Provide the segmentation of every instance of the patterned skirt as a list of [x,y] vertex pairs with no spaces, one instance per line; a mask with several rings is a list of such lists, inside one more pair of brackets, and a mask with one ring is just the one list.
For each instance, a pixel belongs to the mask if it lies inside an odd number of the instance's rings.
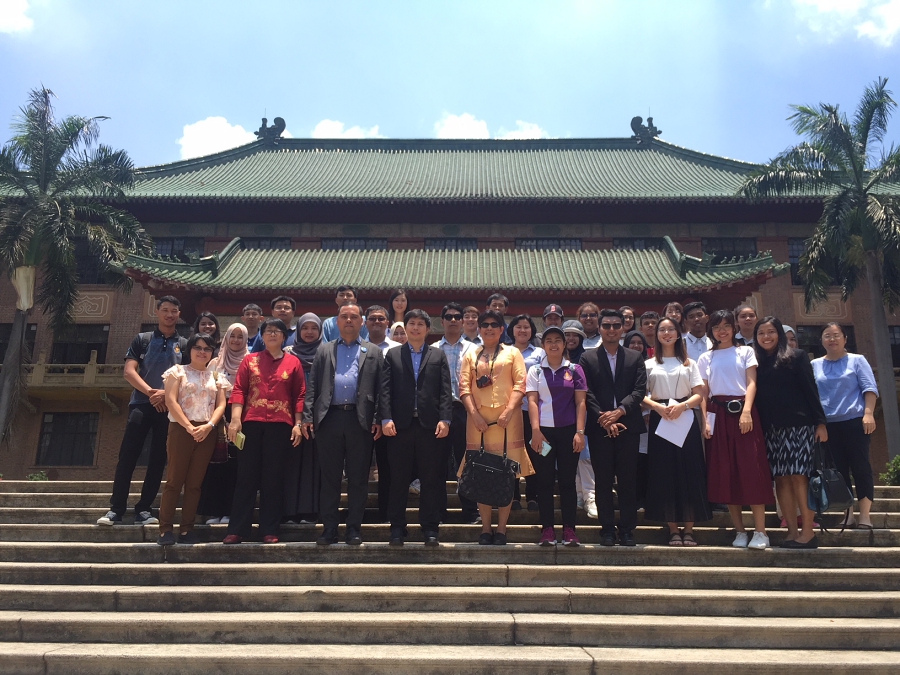
[[779,477],[795,475],[810,476],[813,469],[815,436],[815,426],[802,426],[798,427],[772,427],[765,431],[765,436],[768,459],[773,477]]

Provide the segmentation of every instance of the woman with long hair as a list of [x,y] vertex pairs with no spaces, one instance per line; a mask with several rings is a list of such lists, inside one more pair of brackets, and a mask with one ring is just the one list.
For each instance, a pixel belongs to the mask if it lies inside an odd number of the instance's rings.
[[218,319],[212,312],[204,311],[198,315],[192,327],[192,335],[199,334],[207,334],[211,336],[215,343],[216,354],[217,353],[222,339],[220,328],[220,323]]
[[389,314],[389,321],[392,325],[398,323],[403,324],[406,312],[410,309],[410,304],[408,296],[404,289],[399,288],[394,290],[390,296],[387,306]]

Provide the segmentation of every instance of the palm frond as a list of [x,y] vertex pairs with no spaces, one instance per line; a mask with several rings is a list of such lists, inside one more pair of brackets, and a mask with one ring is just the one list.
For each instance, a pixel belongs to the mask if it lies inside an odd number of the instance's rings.
[[17,267],[22,264],[33,233],[33,221],[23,216],[24,209],[16,204],[7,203],[0,206],[0,267],[4,267],[9,274]]
[[839,183],[838,176],[844,168],[819,147],[808,143],[802,143],[786,150],[770,161],[768,165],[747,175],[737,192],[739,195],[754,199],[770,196],[792,194],[818,194]]
[[91,196],[114,200],[123,200],[125,196],[124,190],[133,186],[135,178],[134,165],[127,153],[102,144],[94,149],[71,154],[62,161],[50,194],[57,195],[75,192],[87,193]]
[[816,109],[810,106],[791,106],[796,112],[787,119],[791,120],[795,131],[799,134],[807,137],[812,145],[819,148],[836,164],[841,164],[851,171],[857,185],[862,182],[866,164],[865,157],[855,140],[852,129],[837,105],[820,104]]
[[881,143],[887,131],[887,123],[896,104],[892,97],[892,92],[886,89],[888,78],[880,78],[866,88],[858,105],[854,116],[853,127],[854,138],[861,148],[862,154],[867,154],[869,145],[872,140]]
[[887,153],[883,153],[878,166],[870,173],[868,182],[865,187],[867,193],[882,185],[900,184],[900,148],[896,148],[892,145]]
[[148,254],[152,251],[152,240],[134,216],[128,212],[96,201],[85,201],[75,205],[75,212],[80,219],[102,224],[105,229],[120,243],[120,247],[124,253],[120,261],[129,253]]
[[24,196],[33,198],[35,194],[34,184],[27,173],[21,169],[21,149],[13,143],[8,143],[0,149],[0,185],[13,194],[19,190]]
[[41,267],[42,278],[36,299],[37,303],[41,305],[43,313],[49,315],[51,328],[56,336],[73,322],[73,310],[78,297],[77,272],[73,244],[69,241],[65,241],[63,246],[50,246],[45,253],[44,263]]

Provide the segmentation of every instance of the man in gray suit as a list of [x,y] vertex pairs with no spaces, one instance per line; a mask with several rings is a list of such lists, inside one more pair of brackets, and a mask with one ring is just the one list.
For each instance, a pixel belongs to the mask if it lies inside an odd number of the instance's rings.
[[316,353],[308,379],[303,418],[303,433],[306,438],[316,436],[318,457],[321,470],[320,508],[324,529],[316,544],[324,546],[337,543],[342,474],[347,476],[348,509],[346,544],[361,545],[361,528],[368,492],[368,480],[373,440],[381,436],[380,416],[378,412],[379,388],[383,365],[382,351],[378,346],[359,338],[363,321],[361,308],[355,303],[342,305],[337,318],[337,326],[341,337],[334,341],[322,343]]

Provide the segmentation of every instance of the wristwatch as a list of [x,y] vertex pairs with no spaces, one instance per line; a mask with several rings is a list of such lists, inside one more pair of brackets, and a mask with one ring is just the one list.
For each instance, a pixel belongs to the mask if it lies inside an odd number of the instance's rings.
[[583,435],[584,435],[585,431],[582,429],[578,430],[576,430],[576,434]]

